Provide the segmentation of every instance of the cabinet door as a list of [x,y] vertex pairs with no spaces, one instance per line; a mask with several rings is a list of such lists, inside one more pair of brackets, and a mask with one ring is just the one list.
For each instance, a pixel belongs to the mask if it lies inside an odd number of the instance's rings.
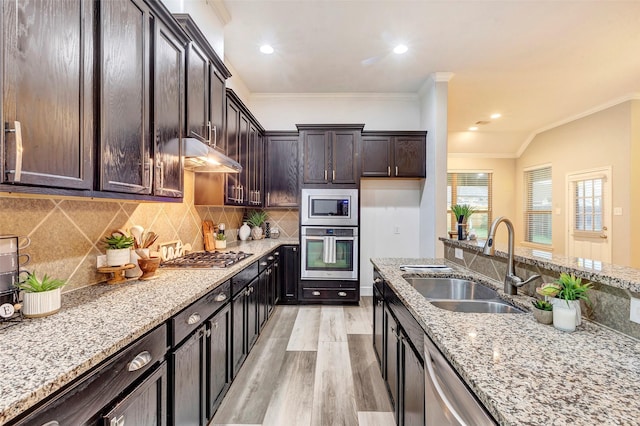
[[154,194],[180,198],[183,194],[183,173],[182,160],[183,110],[184,48],[171,32],[160,22],[156,19],[155,52],[155,64],[154,68],[155,78],[154,92],[155,154]]
[[373,347],[381,369],[382,377],[386,377],[386,371],[384,360],[384,348],[383,344],[384,328],[384,300],[382,295],[377,286],[374,283],[373,290]]
[[[2,20],[0,41],[3,37],[0,85],[2,92],[0,145],[3,159],[0,182],[78,189],[91,189],[93,181],[93,115],[94,107],[93,84],[93,48],[94,2],[89,0],[74,1],[44,0],[37,1],[15,0],[1,2]],[[16,121],[20,127],[16,132]]]
[[356,184],[358,177],[357,169],[358,169],[357,153],[358,143],[358,132],[350,131],[336,131],[332,133],[332,151],[331,174],[330,179],[333,184]]
[[244,306],[246,297],[246,289],[244,289],[234,297],[232,304],[232,343],[231,370],[233,377],[235,377],[244,359],[247,352],[246,347],[245,329],[246,323],[246,311]]
[[387,136],[370,136],[362,138],[361,161],[361,177],[387,177],[391,176],[391,153],[391,137]]
[[240,112],[239,123],[238,152],[237,161],[242,165],[243,169],[238,175],[239,195],[237,201],[233,204],[243,205],[247,205],[248,195],[248,190],[247,186],[250,173],[249,156],[250,120],[244,113]]
[[420,136],[412,136],[408,137],[396,137],[393,146],[394,151],[393,154],[395,166],[393,172],[395,177],[426,177],[426,162],[425,158],[426,152],[426,137]]
[[200,425],[206,423],[204,405],[204,388],[205,370],[204,366],[205,330],[203,326],[171,354],[173,389],[173,414],[172,425]]
[[319,131],[310,131],[302,131],[303,147],[303,182],[306,184],[323,184],[329,182],[329,174],[330,142],[331,132]]
[[299,139],[297,135],[283,136],[272,136],[268,135],[266,138],[265,169],[265,207],[299,207],[298,156],[298,151]]
[[425,386],[424,367],[420,358],[409,342],[407,337],[403,333],[402,340],[403,376],[402,383],[402,402],[403,413],[402,417],[404,426],[422,426],[426,424],[425,417]]
[[258,292],[257,297],[258,320],[259,330],[263,328],[266,322],[268,317],[269,307],[269,298],[270,282],[271,266],[270,266],[262,272],[259,277],[258,285],[256,291]]
[[399,336],[399,330],[398,325],[395,319],[385,307],[386,336],[387,340],[385,344],[386,346],[386,352],[385,356],[386,362],[386,380],[390,393],[391,401],[398,424],[400,424],[399,410],[400,406],[399,393],[399,375],[401,366],[399,357],[400,353],[399,348],[400,343]]
[[164,426],[168,422],[166,421],[167,373],[166,362],[164,362],[147,378],[119,401],[115,407],[102,417],[103,424],[108,425],[126,425],[153,426]]
[[209,336],[208,346],[208,362],[207,369],[208,373],[207,396],[208,404],[207,419],[212,418],[226,391],[231,379],[229,372],[229,363],[230,343],[229,339],[231,314],[229,304],[208,321]]
[[225,101],[226,101],[225,82],[224,78],[211,66],[210,83],[210,105],[209,103],[212,137],[211,143],[223,152],[226,152],[226,141],[224,135]]
[[260,293],[259,277],[256,277],[247,288],[248,293],[247,302],[245,305],[247,312],[247,354],[251,349],[257,339],[260,325],[258,312],[260,304]]
[[261,176],[262,168],[262,140],[258,130],[253,123],[249,123],[248,151],[247,160],[248,165],[246,173],[247,175],[247,193],[246,198],[248,206],[261,206],[262,204],[261,198],[262,182]]
[[101,190],[145,194],[151,194],[149,110],[149,72],[150,42],[151,36],[149,11],[142,0],[100,1],[102,55],[101,62],[101,149],[102,157]]
[[209,111],[209,63],[205,54],[196,44],[192,43],[188,51],[186,88],[187,96],[187,128],[186,137],[192,137],[192,132],[204,139],[208,139]]
[[282,246],[279,250],[281,253],[281,258],[279,266],[280,272],[280,298],[282,303],[296,303],[298,299],[299,260],[299,246]]
[[[240,111],[238,105],[227,99],[226,112],[226,133],[227,155],[238,162],[239,154],[239,133]],[[225,194],[225,204],[235,204],[239,203],[240,197],[240,183],[239,174],[233,173],[227,173],[226,176],[227,182]]]

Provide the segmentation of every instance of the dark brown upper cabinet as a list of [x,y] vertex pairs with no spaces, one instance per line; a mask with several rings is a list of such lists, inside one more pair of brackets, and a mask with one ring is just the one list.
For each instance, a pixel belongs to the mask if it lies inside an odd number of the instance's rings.
[[359,181],[359,154],[361,134],[364,125],[306,125],[297,125],[300,135],[302,149],[300,161],[302,165],[302,182],[304,186],[311,186],[331,184],[345,186],[357,186]]
[[299,137],[298,132],[268,132],[265,136],[265,194],[264,207],[299,207],[299,182],[298,155]]
[[46,0],[32,1],[18,0],[1,2],[2,18],[0,22],[0,42],[2,46],[0,85],[2,89],[0,146],[1,182],[9,184],[90,190],[93,184],[94,103],[94,9],[96,5],[93,0],[70,1]]
[[211,146],[226,153],[225,122],[226,97],[225,92],[225,81],[231,74],[209,43],[189,14],[174,14],[175,19],[179,22],[189,37],[191,41],[187,50],[186,88],[187,94],[187,104],[186,109],[187,131],[185,136],[189,137],[195,134],[201,138],[207,140]]
[[426,178],[426,132],[363,132],[362,137],[361,162],[361,177],[388,177],[411,178]]
[[243,169],[241,173],[226,173],[225,204],[230,205],[250,206],[257,207],[262,206],[262,145],[264,130],[233,90],[227,88],[226,131],[227,155],[242,165]]

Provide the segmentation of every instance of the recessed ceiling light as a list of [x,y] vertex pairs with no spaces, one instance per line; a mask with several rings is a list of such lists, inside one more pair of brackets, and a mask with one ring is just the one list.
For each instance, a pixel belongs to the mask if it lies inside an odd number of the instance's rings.
[[499,113],[495,113],[490,115],[491,119],[497,119],[501,117],[501,114]]
[[408,51],[408,47],[407,46],[403,44],[398,44],[393,50],[394,53],[399,54],[403,54],[407,52]]
[[260,47],[260,52],[264,54],[270,54],[274,53],[274,51],[273,47],[267,44],[265,44]]
[[478,129],[478,127],[476,126],[472,126],[471,128],[470,126],[468,130],[471,131],[477,131]]

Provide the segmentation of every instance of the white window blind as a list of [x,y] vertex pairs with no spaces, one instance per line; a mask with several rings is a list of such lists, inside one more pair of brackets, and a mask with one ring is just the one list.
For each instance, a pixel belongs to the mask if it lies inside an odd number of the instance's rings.
[[524,182],[526,190],[524,219],[525,225],[525,240],[532,243],[547,245],[552,245],[552,186],[551,167],[538,168],[540,169],[529,170],[524,172]]
[[447,183],[448,231],[456,231],[456,225],[455,216],[451,211],[451,204],[470,204],[475,210],[468,223],[469,227],[469,231],[473,229],[479,238],[486,238],[492,218],[492,172],[448,172]]
[[589,178],[573,181],[574,191],[574,232],[595,233],[600,233],[603,229],[603,213],[604,187],[605,177],[597,177]]

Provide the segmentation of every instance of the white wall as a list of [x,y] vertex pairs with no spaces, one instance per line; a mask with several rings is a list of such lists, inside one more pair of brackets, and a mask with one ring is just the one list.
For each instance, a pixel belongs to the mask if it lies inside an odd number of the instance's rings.
[[[420,180],[412,180],[362,179],[361,183],[360,196],[361,209],[360,238],[360,275],[361,295],[372,295],[373,270],[369,258],[382,257],[416,257],[419,249]],[[398,234],[394,233],[397,226]]]
[[418,96],[410,94],[310,94],[252,94],[248,106],[254,115],[267,130],[296,130],[296,124],[347,124],[365,123],[365,130],[420,130],[419,109]]

